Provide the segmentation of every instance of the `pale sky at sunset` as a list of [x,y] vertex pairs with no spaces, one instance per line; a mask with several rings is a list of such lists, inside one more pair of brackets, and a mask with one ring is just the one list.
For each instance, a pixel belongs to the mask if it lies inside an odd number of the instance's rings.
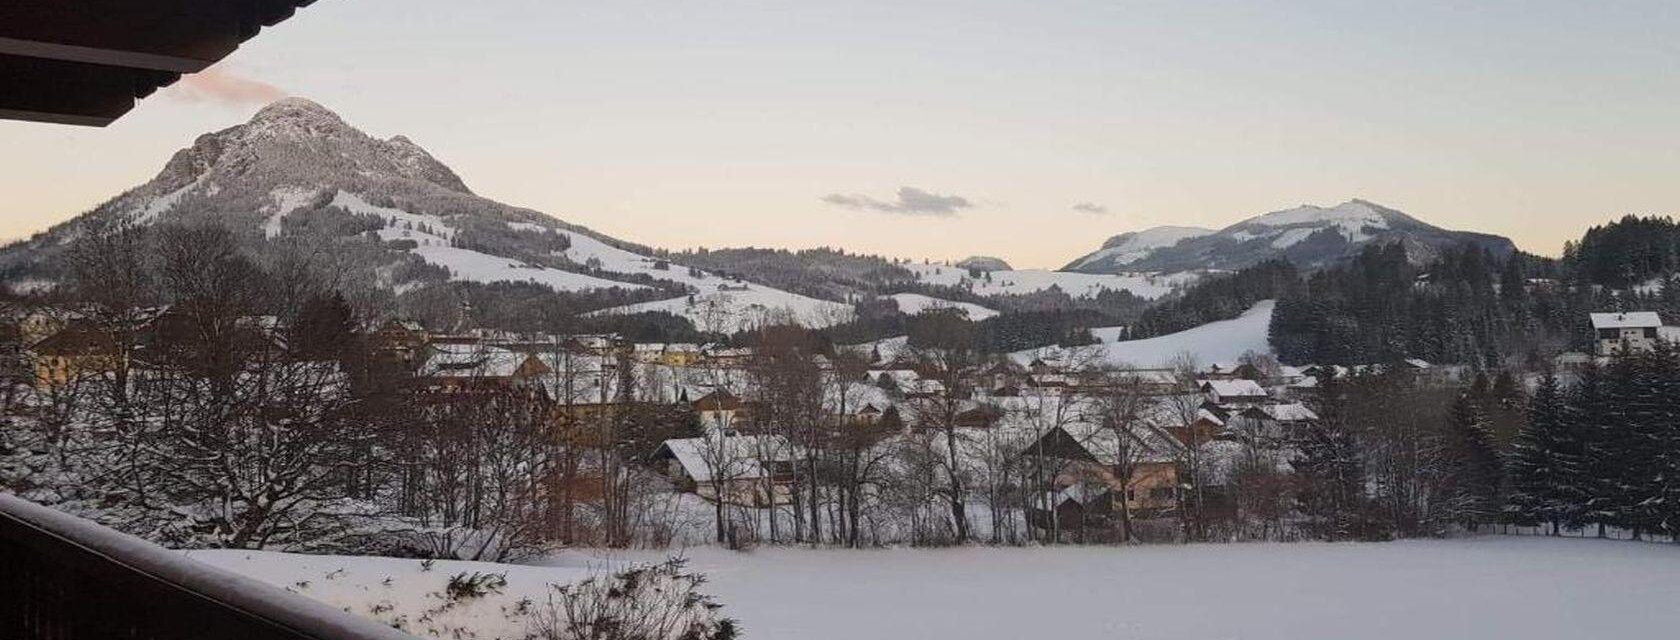
[[1357,197],[1394,207],[1437,225],[1508,235],[1526,250],[1552,255],[1587,226],[1625,213],[1680,214],[1680,2],[1037,2],[791,1],[321,0],[241,48],[204,81],[160,92],[105,130],[0,121],[0,238],[19,238],[78,213],[148,179],[196,135],[245,121],[277,89],[318,101],[376,137],[405,134],[456,170],[478,194],[655,246],[836,246],[909,258],[996,254],[1019,266],[1058,267],[1116,233],[1168,223],[1221,227],[1251,215],[1306,203],[1329,205]]

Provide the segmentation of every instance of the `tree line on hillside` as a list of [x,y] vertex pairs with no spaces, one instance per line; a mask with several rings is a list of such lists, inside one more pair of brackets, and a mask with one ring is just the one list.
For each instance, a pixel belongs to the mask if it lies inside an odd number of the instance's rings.
[[680,264],[705,270],[729,277],[744,279],[787,291],[821,299],[844,302],[878,291],[890,284],[915,280],[915,274],[892,260],[874,255],[849,253],[840,249],[822,248],[795,251],[747,247],[723,249],[701,249],[679,252],[661,252],[658,256]]
[[1507,357],[1525,358],[1531,363],[1589,339],[1591,333],[1580,328],[1596,305],[1590,288],[1564,287],[1552,279],[1532,283],[1519,254],[1500,260],[1481,248],[1468,246],[1444,252],[1438,261],[1423,267],[1412,263],[1401,245],[1367,248],[1347,264],[1318,271],[1279,297],[1270,328],[1270,341],[1285,361],[1353,364],[1415,358],[1444,363],[1465,363],[1493,369],[1504,365]]
[[1656,277],[1670,275],[1680,271],[1680,227],[1671,218],[1652,216],[1642,217],[1629,215],[1605,225],[1595,226],[1587,230],[1580,240],[1566,243],[1561,261],[1579,282],[1623,289],[1644,283]]
[[1182,294],[1143,310],[1128,333],[1130,338],[1147,338],[1181,331],[1215,321],[1235,318],[1261,300],[1275,299],[1296,286],[1300,276],[1295,267],[1285,259],[1267,261],[1228,275],[1214,275],[1186,289]]

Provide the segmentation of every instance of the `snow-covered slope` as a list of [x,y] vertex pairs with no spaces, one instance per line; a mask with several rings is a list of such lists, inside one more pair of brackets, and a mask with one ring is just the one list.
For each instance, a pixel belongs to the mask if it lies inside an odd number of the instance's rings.
[[1204,230],[1162,228],[1112,237],[1102,248],[1069,264],[1065,269],[1090,273],[1165,272],[1238,269],[1272,258],[1286,258],[1301,266],[1314,267],[1340,260],[1373,243],[1402,243],[1412,260],[1422,262],[1435,258],[1442,250],[1467,243],[1482,246],[1502,255],[1515,249],[1510,240],[1494,235],[1447,230],[1430,225],[1399,211],[1358,199],[1327,207],[1308,205],[1259,215],[1212,233]]
[[915,273],[919,281],[928,284],[966,288],[979,295],[1022,294],[1044,290],[1054,286],[1074,297],[1092,296],[1103,290],[1126,291],[1145,299],[1155,299],[1170,293],[1174,288],[1194,281],[1197,276],[1190,274],[1176,274],[1169,276],[1159,276],[1151,274],[1099,274],[1037,269],[998,271],[987,272],[978,278],[971,277],[969,270],[947,265],[928,265],[910,264],[903,266]]
[[1075,261],[1065,269],[1072,271],[1099,271],[1114,267],[1124,266],[1146,258],[1156,250],[1176,245],[1179,241],[1211,234],[1214,230],[1197,227],[1175,226],[1160,226],[1141,231],[1124,233],[1111,238],[1104,243],[1102,248]]
[[1200,364],[1235,362],[1246,352],[1271,353],[1268,336],[1274,301],[1266,300],[1258,303],[1235,319],[1213,322],[1176,333],[1146,339],[1116,342],[1117,330],[1093,328],[1092,332],[1102,343],[1065,350],[1057,348],[1040,349],[1015,353],[1011,356],[1022,363],[1047,356],[1074,358],[1104,363],[1111,365],[1150,368],[1166,366],[1182,355],[1187,355]]
[[850,305],[802,296],[760,285],[742,282],[721,284],[716,288],[691,295],[600,310],[590,315],[624,314],[646,312],[665,312],[688,319],[698,330],[712,332],[734,332],[767,325],[791,322],[809,327],[820,328],[848,322],[855,313]]
[[899,293],[887,297],[895,301],[900,311],[908,315],[916,315],[927,311],[941,309],[959,309],[965,312],[968,319],[978,321],[999,315],[999,312],[984,306],[972,303],[952,301],[914,293]]

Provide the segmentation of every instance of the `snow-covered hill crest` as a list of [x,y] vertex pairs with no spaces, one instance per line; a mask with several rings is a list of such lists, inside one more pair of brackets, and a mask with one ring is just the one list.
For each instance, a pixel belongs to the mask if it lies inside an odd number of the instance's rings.
[[1269,259],[1286,258],[1302,267],[1319,267],[1341,260],[1371,244],[1401,243],[1413,261],[1426,262],[1438,256],[1442,250],[1465,244],[1479,245],[1502,255],[1515,249],[1508,239],[1495,235],[1449,230],[1431,225],[1397,210],[1357,199],[1329,207],[1306,205],[1259,215],[1216,231],[1179,227],[1163,227],[1111,237],[1101,249],[1071,262],[1064,270],[1090,273],[1171,272],[1240,269]]

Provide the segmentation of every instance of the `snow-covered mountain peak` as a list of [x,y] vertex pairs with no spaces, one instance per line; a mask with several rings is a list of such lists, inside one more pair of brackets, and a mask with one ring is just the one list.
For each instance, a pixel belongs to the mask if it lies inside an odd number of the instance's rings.
[[[198,137],[191,147],[178,152],[154,182],[124,196],[152,201],[197,182],[199,191],[257,191],[268,193],[281,188],[316,190],[331,185],[362,193],[377,190],[409,191],[435,187],[462,194],[471,194],[457,174],[406,137],[398,136],[384,141],[365,134],[325,107],[305,98],[286,98],[261,108],[248,122]],[[402,188],[393,183],[423,183]],[[147,189],[152,186],[164,187],[161,191]]]
[[1249,230],[1252,234],[1257,228],[1284,227],[1312,230],[1305,233],[1296,233],[1291,236],[1298,241],[1318,229],[1334,229],[1351,242],[1362,242],[1378,230],[1429,226],[1401,212],[1362,199],[1354,199],[1329,207],[1306,204],[1293,208],[1262,214],[1227,228],[1227,230]]
[[343,120],[335,113],[315,101],[300,97],[287,97],[275,101],[261,108],[252,118],[251,122],[259,122],[283,120],[301,120],[330,121],[344,124]]
[[850,305],[807,297],[755,283],[675,265],[640,246],[616,240],[532,210],[510,206],[473,194],[453,171],[407,137],[373,138],[320,104],[303,98],[287,98],[261,108],[249,121],[197,137],[190,146],[177,152],[155,178],[76,218],[0,253],[0,268],[25,276],[50,277],[57,254],[91,221],[121,221],[146,225],[211,220],[230,229],[257,254],[298,240],[355,266],[349,287],[398,295],[453,283],[522,283],[567,292],[620,290],[601,300],[625,302],[601,312],[661,311],[720,323],[730,331],[781,317],[816,326],[848,320]]
[[1366,200],[1352,199],[1329,207],[1309,204],[1266,213],[1242,221],[1215,232],[1197,230],[1186,236],[1174,237],[1171,228],[1160,228],[1112,237],[1099,250],[1072,262],[1065,269],[1097,273],[1116,273],[1134,271],[1184,271],[1237,269],[1280,256],[1308,268],[1339,260],[1371,243],[1403,243],[1413,260],[1427,260],[1448,246],[1469,243],[1482,245],[1501,253],[1514,248],[1508,239],[1490,235],[1452,231],[1430,225],[1393,209]]

